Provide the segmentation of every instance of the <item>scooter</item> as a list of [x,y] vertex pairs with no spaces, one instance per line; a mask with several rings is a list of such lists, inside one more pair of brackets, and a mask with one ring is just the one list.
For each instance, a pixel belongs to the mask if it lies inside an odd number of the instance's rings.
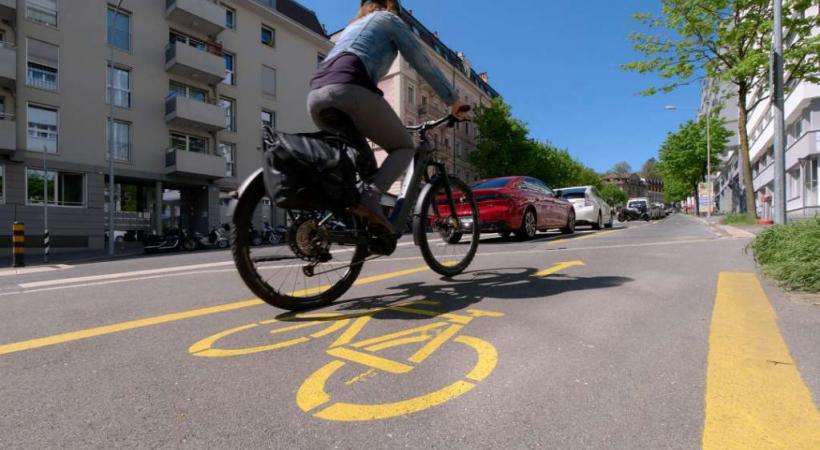
[[230,241],[227,232],[227,224],[220,227],[211,230],[211,231],[207,236],[200,233],[195,233],[192,241],[193,243],[193,247],[189,249],[186,245],[186,250],[207,249],[211,249],[215,248],[224,249],[230,247]]
[[147,236],[143,242],[145,253],[155,253],[167,251],[179,251],[184,248],[188,248],[193,241],[185,231],[180,229],[170,229],[162,236],[154,234]]

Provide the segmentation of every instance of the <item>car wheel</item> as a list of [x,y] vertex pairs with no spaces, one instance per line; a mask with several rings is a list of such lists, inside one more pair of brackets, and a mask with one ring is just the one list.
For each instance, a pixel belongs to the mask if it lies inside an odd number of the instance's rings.
[[574,234],[576,226],[576,218],[574,210],[569,213],[566,226],[559,230],[564,234]]
[[593,230],[601,230],[603,227],[603,222],[602,213],[599,212],[596,223],[593,224],[592,227]]
[[537,221],[535,213],[529,208],[525,213],[522,224],[520,229],[516,231],[516,236],[523,240],[530,240],[534,239],[537,233]]

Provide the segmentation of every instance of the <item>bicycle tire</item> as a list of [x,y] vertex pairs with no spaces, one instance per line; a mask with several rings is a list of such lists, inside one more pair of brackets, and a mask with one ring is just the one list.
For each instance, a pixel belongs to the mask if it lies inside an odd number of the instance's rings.
[[431,187],[421,200],[421,212],[414,219],[414,235],[426,264],[435,272],[448,278],[463,273],[472,262],[477,252],[481,232],[478,209],[471,188],[464,182],[455,178],[448,178],[452,189],[458,190],[464,194],[465,202],[469,206],[473,223],[472,232],[458,232],[459,238],[467,234],[472,238],[469,249],[462,260],[456,264],[442,264],[434,255],[428,238],[427,225],[431,223],[428,215],[431,210],[431,204],[433,200],[444,188],[444,179],[436,178],[432,183]]
[[346,293],[358,277],[362,269],[363,263],[367,255],[367,244],[361,244],[357,245],[346,274],[325,291],[313,296],[292,296],[287,293],[279,292],[267,283],[257,270],[251,258],[250,251],[250,227],[256,207],[266,195],[263,179],[261,175],[250,183],[238,200],[234,215],[232,255],[240,276],[250,290],[262,300],[272,306],[291,311],[302,311],[326,306],[332,303]]

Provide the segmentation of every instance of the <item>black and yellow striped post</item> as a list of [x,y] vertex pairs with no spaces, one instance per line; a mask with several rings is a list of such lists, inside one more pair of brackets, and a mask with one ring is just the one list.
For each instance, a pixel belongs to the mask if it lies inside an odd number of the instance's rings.
[[25,225],[20,222],[13,222],[13,229],[12,241],[13,253],[13,267],[25,267]]

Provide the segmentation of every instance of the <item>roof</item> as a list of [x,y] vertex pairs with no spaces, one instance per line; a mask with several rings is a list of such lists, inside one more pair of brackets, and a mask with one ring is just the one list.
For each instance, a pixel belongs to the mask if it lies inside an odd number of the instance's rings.
[[315,12],[307,8],[294,0],[253,0],[256,2],[277,11],[314,32],[324,37],[327,37],[326,33]]

